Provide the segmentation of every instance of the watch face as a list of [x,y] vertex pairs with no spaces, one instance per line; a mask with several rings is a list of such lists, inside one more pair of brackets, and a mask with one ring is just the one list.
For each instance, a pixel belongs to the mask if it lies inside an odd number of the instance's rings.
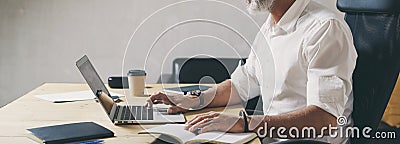
[[102,90],[97,90],[96,95],[96,96],[100,96],[102,94]]
[[195,91],[190,91],[190,95],[200,96],[201,94],[201,90],[193,90]]

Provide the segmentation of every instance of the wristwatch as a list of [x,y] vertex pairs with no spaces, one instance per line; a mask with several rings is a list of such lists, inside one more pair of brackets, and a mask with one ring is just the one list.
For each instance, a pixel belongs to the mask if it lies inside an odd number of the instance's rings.
[[249,132],[249,128],[248,124],[249,126],[247,118],[248,116],[245,110],[241,110],[239,114],[239,116],[243,117],[244,123],[244,131],[245,133]]
[[97,98],[98,97],[102,94],[102,90],[97,90],[96,93]]
[[196,96],[199,98],[199,104],[200,102],[199,106],[195,107],[194,107],[191,109],[197,110],[202,109],[204,106],[204,97],[202,95],[201,90],[196,90],[188,92],[191,94],[189,95]]

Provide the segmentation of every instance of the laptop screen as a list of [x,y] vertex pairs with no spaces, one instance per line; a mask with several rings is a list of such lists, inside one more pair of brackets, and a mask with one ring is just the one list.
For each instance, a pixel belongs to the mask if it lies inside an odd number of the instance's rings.
[[110,94],[108,90],[105,86],[98,74],[86,55],[84,56],[76,62],[76,64],[79,70],[83,76],[89,86],[95,95],[96,95],[97,90],[100,90],[109,96],[110,96]]

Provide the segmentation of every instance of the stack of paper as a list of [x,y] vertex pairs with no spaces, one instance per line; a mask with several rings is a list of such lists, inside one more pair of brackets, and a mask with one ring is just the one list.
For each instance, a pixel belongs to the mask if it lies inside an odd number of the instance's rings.
[[[88,100],[92,100],[96,98],[92,91],[88,90],[87,91],[69,92],[63,93],[49,94],[39,95],[35,95],[35,97],[45,100],[50,101],[55,103],[68,102],[79,101]],[[121,96],[123,95],[115,93],[109,92],[114,96]]]

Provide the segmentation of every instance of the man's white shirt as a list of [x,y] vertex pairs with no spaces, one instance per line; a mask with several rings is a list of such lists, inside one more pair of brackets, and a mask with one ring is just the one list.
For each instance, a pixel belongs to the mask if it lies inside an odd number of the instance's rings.
[[[267,20],[258,33],[254,42],[246,64],[242,66],[238,66],[232,75],[231,81],[243,100],[247,100],[255,97],[261,95],[263,99],[263,110],[265,115],[277,115],[286,113],[301,109],[311,105],[317,106],[331,114],[337,117],[342,116],[347,116],[349,125],[351,123],[352,101],[353,103],[352,90],[352,74],[356,64],[357,54],[353,44],[351,32],[348,26],[342,16],[315,2],[308,0],[297,0],[288,10],[276,25],[270,15]],[[321,140],[329,142],[343,142],[348,139],[339,138],[334,139],[326,137]]]

